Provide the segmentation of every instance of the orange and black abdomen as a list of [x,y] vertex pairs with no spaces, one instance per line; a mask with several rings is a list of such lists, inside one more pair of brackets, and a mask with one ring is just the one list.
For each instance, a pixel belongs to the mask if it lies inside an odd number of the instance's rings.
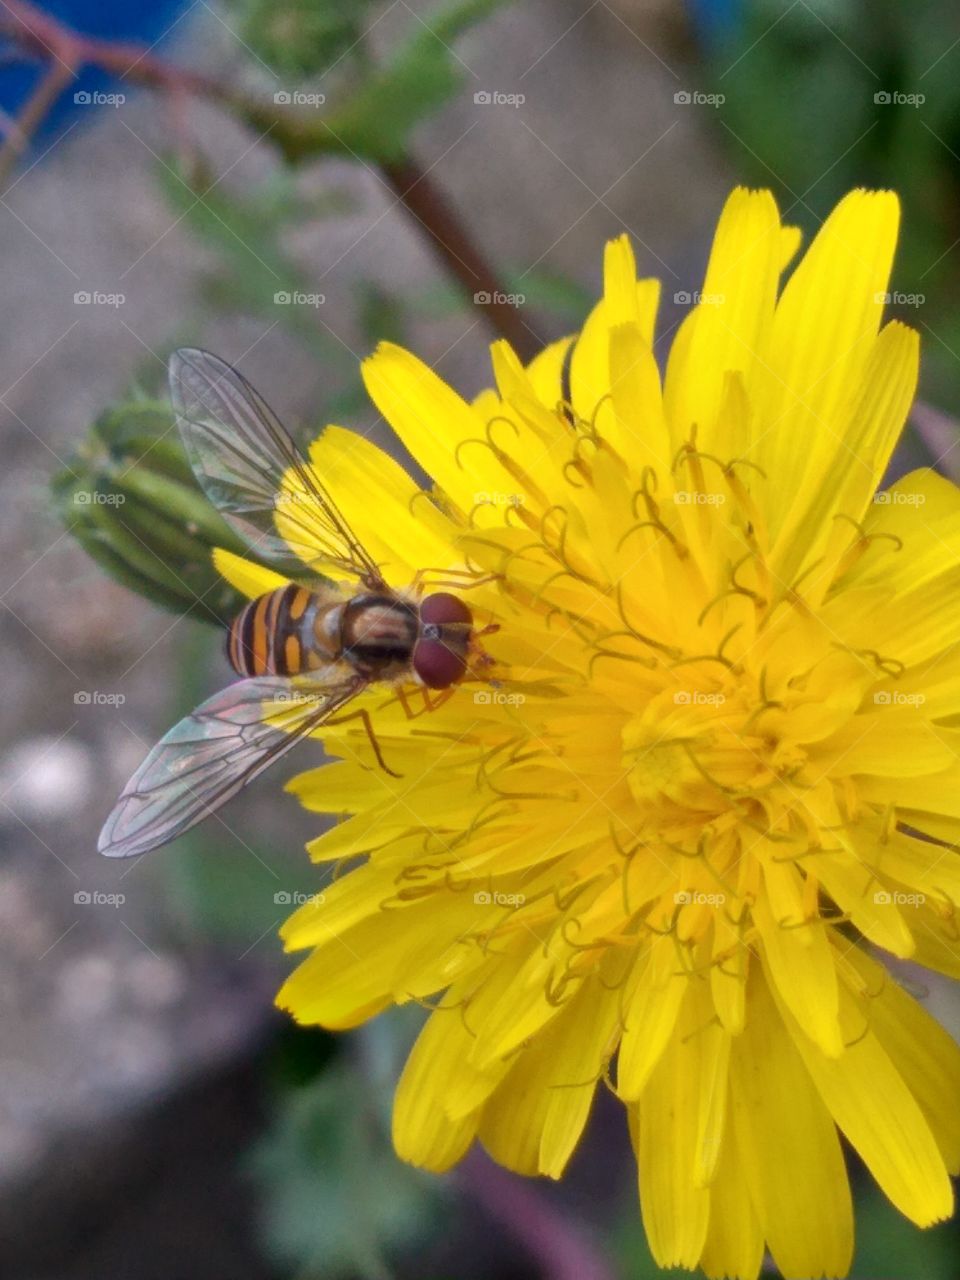
[[249,602],[231,624],[227,639],[227,656],[234,670],[242,676],[278,675],[285,676],[297,675],[309,669],[310,656],[304,649],[305,622],[315,611],[316,597],[309,591],[294,584],[288,584]]

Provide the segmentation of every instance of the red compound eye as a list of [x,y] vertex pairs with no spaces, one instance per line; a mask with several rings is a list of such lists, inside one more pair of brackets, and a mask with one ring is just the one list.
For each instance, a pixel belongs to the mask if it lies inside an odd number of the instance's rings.
[[451,648],[441,639],[427,638],[419,641],[415,646],[412,663],[414,670],[425,686],[432,689],[446,689],[462,677],[466,669],[466,658],[464,653]]
[[425,597],[420,604],[419,611],[421,622],[425,624],[446,625],[463,625],[472,626],[472,613],[466,604],[458,597],[446,592],[438,592]]

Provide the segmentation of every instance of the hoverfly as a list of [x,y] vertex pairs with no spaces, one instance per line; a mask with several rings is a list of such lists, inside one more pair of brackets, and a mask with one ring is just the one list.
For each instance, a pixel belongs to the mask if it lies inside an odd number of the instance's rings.
[[[98,850],[109,857],[131,857],[171,841],[213,812],[300,741],[345,708],[356,695],[376,682],[413,682],[425,690],[450,690],[467,672],[476,641],[471,610],[459,597],[443,590],[417,598],[391,588],[342,515],[328,490],[265,401],[234,368],[200,349],[179,349],[170,357],[169,374],[171,396],[187,457],[206,495],[258,556],[288,564],[293,552],[356,581],[352,596],[328,584],[284,585],[248,603],[228,629],[227,656],[241,679],[206,700],[159,741],[127,783],[100,834]],[[361,715],[380,765],[386,769],[365,710]]]

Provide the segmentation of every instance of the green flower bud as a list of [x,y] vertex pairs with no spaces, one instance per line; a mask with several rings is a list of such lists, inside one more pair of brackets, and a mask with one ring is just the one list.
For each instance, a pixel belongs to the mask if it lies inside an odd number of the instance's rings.
[[169,407],[161,402],[135,401],[108,409],[94,424],[89,435],[65,469],[52,478],[53,497],[63,521],[85,549],[114,578],[160,606],[222,626],[242,608],[246,600],[215,571],[210,555],[215,545],[249,556],[249,548],[220,516],[200,488],[187,461]]

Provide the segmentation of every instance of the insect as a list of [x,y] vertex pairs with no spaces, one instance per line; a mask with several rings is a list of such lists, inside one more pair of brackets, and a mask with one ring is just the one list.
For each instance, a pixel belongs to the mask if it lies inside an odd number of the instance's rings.
[[[391,588],[344,518],[328,490],[264,400],[236,370],[208,352],[187,348],[174,351],[168,366],[171,396],[187,456],[206,495],[259,556],[288,564],[293,551],[355,581],[352,595],[329,584],[286,585],[249,602],[229,627],[226,653],[240,679],[204,702],[162,737],[130,779],[103,827],[97,848],[109,857],[130,857],[165,844],[207,817],[300,741],[346,708],[357,694],[378,682],[415,683],[425,690],[449,690],[467,674],[474,653],[481,664],[490,660],[478,651],[471,609],[458,596],[442,590],[418,598]],[[387,771],[366,711],[351,712],[363,721],[380,765]]]

